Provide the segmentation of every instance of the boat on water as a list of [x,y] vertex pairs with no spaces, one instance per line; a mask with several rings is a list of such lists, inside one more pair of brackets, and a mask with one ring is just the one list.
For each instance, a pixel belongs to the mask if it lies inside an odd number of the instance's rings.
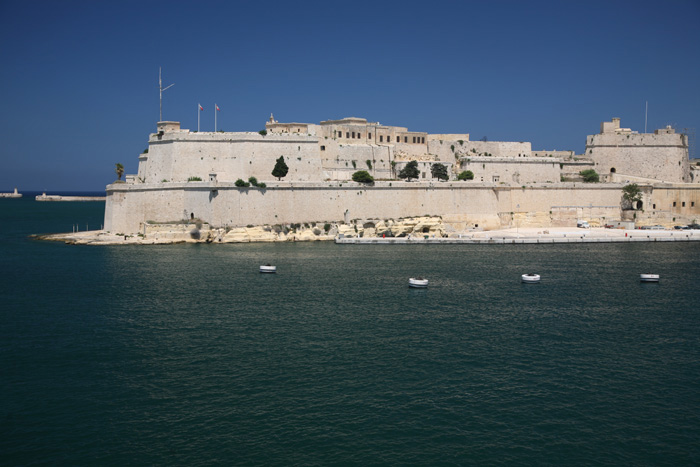
[[276,273],[276,266],[275,266],[268,264],[266,265],[261,265],[259,269],[260,273]]
[[541,278],[540,279],[540,275],[536,274],[523,274],[521,277],[521,282],[526,283],[539,283]]
[[427,288],[429,283],[428,279],[425,279],[421,277],[417,277],[415,278],[409,278],[409,287],[412,288]]
[[660,275],[656,274],[640,274],[640,282],[659,282]]

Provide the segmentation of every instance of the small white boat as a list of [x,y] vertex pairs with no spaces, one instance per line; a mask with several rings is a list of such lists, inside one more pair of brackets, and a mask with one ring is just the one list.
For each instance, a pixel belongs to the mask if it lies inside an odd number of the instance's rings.
[[659,282],[659,277],[661,277],[657,274],[640,274],[640,281],[643,282]]
[[427,288],[429,283],[428,279],[425,279],[421,277],[416,277],[418,278],[409,278],[409,287],[412,288]]
[[523,274],[521,277],[521,282],[526,283],[539,283],[541,278],[540,279],[540,275],[536,274]]
[[266,265],[261,265],[259,269],[260,271],[260,273],[276,273],[276,266],[275,266],[268,264]]

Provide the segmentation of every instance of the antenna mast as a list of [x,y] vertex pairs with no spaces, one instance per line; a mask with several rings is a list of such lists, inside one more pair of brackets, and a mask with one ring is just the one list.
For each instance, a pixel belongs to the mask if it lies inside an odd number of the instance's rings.
[[173,86],[174,86],[175,83],[171,84],[168,86],[164,88],[162,86],[161,69],[159,66],[159,83],[160,103],[160,120],[158,121],[163,121],[162,114],[162,92],[166,90]]

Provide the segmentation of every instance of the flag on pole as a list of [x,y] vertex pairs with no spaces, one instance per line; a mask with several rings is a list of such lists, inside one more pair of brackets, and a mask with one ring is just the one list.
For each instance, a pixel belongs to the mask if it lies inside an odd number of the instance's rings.
[[202,111],[204,110],[202,106],[200,105],[202,104],[198,104],[199,106],[199,110]]
[[216,105],[216,110],[219,111],[220,111],[220,107],[219,109],[218,105]]

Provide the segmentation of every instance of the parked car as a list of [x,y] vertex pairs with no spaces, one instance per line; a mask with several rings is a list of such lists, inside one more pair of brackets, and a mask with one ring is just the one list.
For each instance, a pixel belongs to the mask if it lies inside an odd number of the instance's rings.
[[687,226],[675,225],[674,228],[676,230],[687,230],[690,228]]
[[700,224],[692,224],[688,225],[688,228],[694,230],[700,230]]
[[665,228],[661,225],[655,225],[650,227],[650,230],[665,230]]

